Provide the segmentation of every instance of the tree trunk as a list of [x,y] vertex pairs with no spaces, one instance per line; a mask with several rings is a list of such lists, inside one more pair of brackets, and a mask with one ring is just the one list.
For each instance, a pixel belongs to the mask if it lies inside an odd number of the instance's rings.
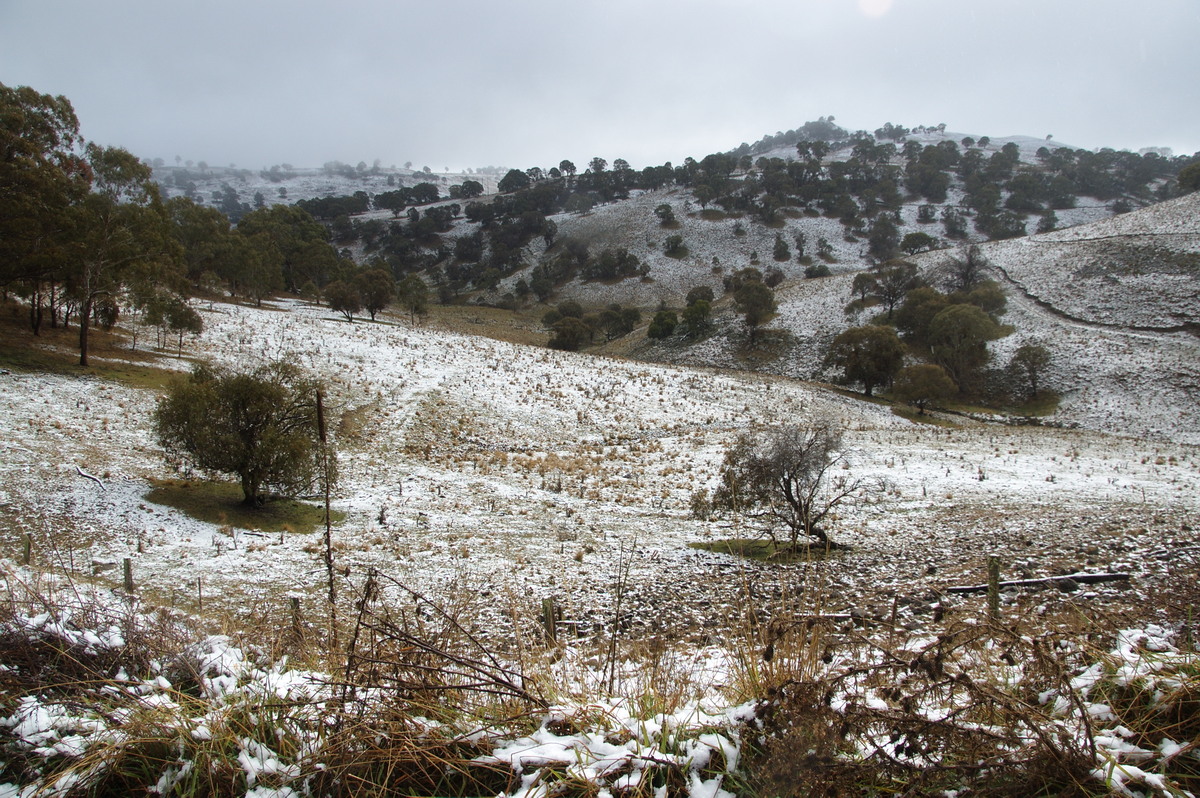
[[91,294],[87,294],[83,300],[80,311],[79,320],[80,337],[79,338],[80,358],[79,365],[85,367],[89,366],[88,357],[89,331],[94,298]]
[[34,336],[40,336],[40,329],[42,322],[42,305],[40,292],[35,291],[31,297],[30,312],[30,323]]
[[256,508],[260,507],[263,503],[260,493],[260,484],[258,480],[248,475],[241,476],[241,485],[244,496],[242,504],[247,507]]

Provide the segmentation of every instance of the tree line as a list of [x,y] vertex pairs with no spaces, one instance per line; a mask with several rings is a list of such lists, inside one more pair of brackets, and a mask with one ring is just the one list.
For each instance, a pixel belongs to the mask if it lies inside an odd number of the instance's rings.
[[[0,84],[0,290],[26,301],[32,332],[75,323],[79,330],[79,363],[88,366],[90,335],[95,326],[110,329],[122,318],[178,334],[179,346],[185,333],[200,331],[203,319],[189,303],[190,296],[223,294],[258,304],[280,290],[320,298],[332,286],[343,310],[364,307],[374,315],[381,297],[399,296],[412,314],[423,311],[425,290],[377,259],[361,267],[344,251],[336,250],[329,229],[302,206],[272,205],[237,213],[236,224],[222,208],[202,205],[185,196],[162,200],[150,167],[120,147],[105,147],[83,140],[74,109],[67,98]],[[388,283],[399,276],[400,288]],[[363,207],[364,196],[352,198]]]

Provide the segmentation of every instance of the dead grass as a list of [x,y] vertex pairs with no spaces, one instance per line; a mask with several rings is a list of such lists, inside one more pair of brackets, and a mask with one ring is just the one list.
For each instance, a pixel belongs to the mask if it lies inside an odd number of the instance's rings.
[[763,538],[727,538],[713,541],[696,542],[688,545],[692,548],[735,556],[751,560],[781,564],[802,563],[828,559],[839,556],[841,549],[828,547],[818,543],[808,545],[801,543],[794,549],[789,546],[775,543]]
[[[688,706],[704,677],[694,656],[656,639],[627,645],[609,632],[564,650],[542,636],[528,597],[514,597],[510,628],[489,630],[509,644],[504,654],[482,641],[473,625],[480,596],[459,591],[436,603],[373,571],[348,600],[357,610],[342,619],[340,648],[333,649],[325,635],[298,633],[268,657],[262,644],[280,635],[279,620],[239,632],[255,672],[284,672],[277,653],[324,668],[325,677],[308,684],[313,700],[279,692],[234,689],[235,679],[216,697],[205,687],[213,666],[195,628],[164,612],[152,616],[98,605],[83,586],[60,587],[55,595],[17,586],[9,571],[0,606],[0,712],[15,717],[25,698],[106,724],[115,734],[84,723],[72,732],[83,753],[65,756],[18,742],[17,725],[0,726],[8,750],[0,780],[45,788],[71,778],[79,795],[134,794],[167,783],[169,795],[239,795],[255,784],[268,789],[303,783],[318,794],[457,796],[509,794],[531,777],[555,796],[595,796],[601,788],[574,767],[528,763],[519,771],[489,756],[496,737],[512,740],[542,727],[554,735],[587,735],[617,746],[655,734],[658,754],[610,772],[610,780],[639,769],[644,775],[620,795],[686,797],[699,779],[717,779],[734,794],[820,796],[971,794],[981,796],[1113,795],[1123,775],[1115,762],[1104,779],[1106,754],[1094,748],[1091,702],[1105,702],[1129,743],[1148,752],[1140,766],[1177,792],[1200,788],[1194,741],[1200,737],[1200,663],[1194,651],[1141,650],[1134,679],[1125,658],[1114,656],[1113,630],[1089,621],[1052,632],[955,620],[915,638],[898,629],[849,627],[822,617],[828,568],[814,562],[799,593],[781,598],[772,620],[764,621],[750,584],[743,585],[741,624],[725,642],[737,663],[726,693],[731,703],[757,702],[740,727],[718,721],[677,728],[662,722]],[[721,753],[694,771],[684,764],[702,735],[741,739],[742,759],[735,773]],[[610,665],[620,671],[620,706],[648,725],[640,729],[610,713],[604,675]],[[243,760],[261,750],[279,765],[249,780]],[[89,629],[120,631],[121,646],[97,644],[84,634]],[[32,629],[16,619],[44,614],[61,624]],[[1067,716],[1084,719],[1084,734],[1063,723]],[[1098,676],[1084,687],[1076,677],[1092,668]],[[1159,748],[1163,739],[1178,741],[1182,749]],[[320,746],[309,748],[319,728]]]
[[464,334],[477,335],[511,343],[541,347],[545,346],[550,337],[541,323],[541,318],[550,306],[536,305],[520,311],[476,305],[435,305],[430,307],[430,312],[424,324],[434,329],[443,329]]
[[[1078,644],[1078,635],[1033,635],[1024,629],[960,623],[949,627],[929,642],[904,648],[862,638],[857,645],[861,654],[818,678],[788,678],[770,689],[771,701],[760,719],[766,732],[749,765],[756,792],[774,795],[835,796],[886,794],[931,795],[950,790],[984,796],[1109,795],[1109,786],[1093,776],[1098,760],[1090,735],[1062,734],[1060,716],[1065,712],[1087,717],[1086,697],[1072,686],[1072,678],[1099,653]],[[1132,729],[1151,751],[1164,739],[1195,740],[1197,677],[1192,673],[1177,697],[1151,699],[1143,687],[1123,703],[1109,702],[1123,727]],[[1196,786],[1195,764],[1179,758],[1162,771],[1167,781],[1185,789]],[[830,662],[846,653],[830,648],[822,657]]]

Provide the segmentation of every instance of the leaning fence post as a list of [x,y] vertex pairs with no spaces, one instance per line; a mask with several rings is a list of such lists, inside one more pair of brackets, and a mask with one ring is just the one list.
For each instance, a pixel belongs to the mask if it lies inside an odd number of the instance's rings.
[[995,556],[988,556],[988,588],[987,592],[988,600],[988,618],[990,622],[995,622],[999,620],[999,559]]
[[32,537],[30,533],[27,532],[23,534],[22,547],[22,564],[28,566],[31,561],[32,541]]
[[292,632],[295,639],[299,640],[302,636],[302,627],[300,603],[300,598],[296,596],[290,597],[291,619]]
[[542,621],[547,641],[552,645],[556,644],[556,624],[558,612],[556,608],[554,599],[550,597],[542,599]]

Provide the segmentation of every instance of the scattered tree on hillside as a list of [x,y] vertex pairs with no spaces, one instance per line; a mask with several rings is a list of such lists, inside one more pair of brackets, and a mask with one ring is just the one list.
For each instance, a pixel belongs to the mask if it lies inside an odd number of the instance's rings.
[[954,208],[948,207],[944,207],[941,215],[944,231],[947,237],[953,239],[964,239],[967,235],[966,221],[962,212]]
[[376,319],[377,314],[388,306],[395,297],[395,281],[389,272],[381,268],[376,268],[363,271],[356,275],[354,282],[362,302],[363,307],[369,314],[372,321]]
[[868,325],[849,329],[838,335],[833,341],[825,359],[825,366],[841,369],[844,383],[853,384],[862,383],[866,395],[871,397],[874,387],[888,384],[903,364],[905,352],[904,346],[893,327],[881,325]]
[[851,288],[860,298],[853,301],[846,308],[848,313],[870,306],[882,304],[886,309],[886,319],[890,324],[895,309],[908,293],[923,284],[916,265],[902,260],[889,260],[855,276]]
[[417,274],[409,274],[396,285],[396,293],[399,303],[410,315],[410,321],[415,322],[417,317],[426,315],[428,311],[429,289],[425,282]]
[[773,247],[773,258],[777,261],[786,261],[791,259],[791,252],[787,243],[783,238],[781,234],[777,233]]
[[984,271],[989,265],[977,245],[971,245],[961,252],[949,258],[943,267],[947,275],[948,284],[951,290],[964,292],[968,292],[984,279],[983,275]]
[[686,335],[690,338],[694,339],[702,337],[711,326],[711,303],[704,299],[697,299],[685,308],[681,315],[680,320],[684,327]]
[[970,392],[976,387],[978,371],[991,359],[986,343],[1001,337],[1006,333],[990,316],[977,306],[969,304],[953,304],[938,312],[929,323],[928,340],[933,360],[947,371],[961,389]]
[[778,427],[757,435],[743,434],[727,452],[721,472],[721,483],[713,495],[713,508],[764,520],[770,523],[765,533],[778,544],[775,526],[780,523],[785,527],[788,546],[795,551],[801,538],[811,538],[828,545],[832,542],[823,524],[839,505],[861,494],[868,487],[864,479],[855,477],[842,467],[846,462],[840,429],[830,420],[810,424]]
[[685,300],[686,306],[691,306],[699,300],[703,300],[712,303],[715,299],[715,295],[712,287],[706,286],[696,286],[689,290]]
[[182,356],[182,346],[184,334],[199,335],[203,330],[203,317],[181,297],[172,297],[165,307],[164,320],[166,328],[177,335],[177,356]]
[[665,309],[657,312],[648,328],[647,333],[648,337],[655,339],[664,339],[669,337],[673,334],[678,322],[677,316],[674,311]]
[[613,303],[596,315],[594,327],[603,332],[606,340],[612,340],[628,334],[640,323],[641,313],[635,308],[624,308],[619,304]]
[[938,245],[938,240],[934,237],[920,231],[907,233],[903,238],[900,245],[900,249],[909,255],[913,255],[933,249]]
[[1058,226],[1058,218],[1053,210],[1046,210],[1040,217],[1035,231],[1040,234],[1054,231]]
[[923,416],[927,407],[953,397],[958,391],[958,387],[942,367],[935,364],[918,364],[900,369],[895,375],[891,393],[896,400],[908,403],[918,408],[918,413]]
[[771,317],[776,309],[776,304],[773,291],[761,281],[748,280],[734,292],[734,302],[738,312],[742,314],[744,322],[750,331],[750,342],[752,346],[756,343],[759,327]]
[[568,316],[562,318],[552,326],[553,334],[548,343],[550,348],[566,351],[576,351],[592,341],[593,329],[581,319],[574,317]]
[[307,494],[317,488],[323,469],[322,449],[317,414],[317,395],[321,385],[291,364],[280,361],[243,373],[205,364],[198,365],[189,377],[177,380],[159,402],[154,418],[158,438],[171,460],[214,474],[233,474],[239,478],[246,506],[261,506],[270,492],[290,497]]
[[889,215],[884,214],[877,217],[868,235],[868,250],[871,256],[879,261],[884,261],[896,256],[899,249],[899,234],[895,223]]
[[353,322],[354,315],[362,310],[362,298],[356,286],[348,282],[339,280],[326,285],[324,292],[325,298],[331,310],[342,314],[348,321]]
[[1010,361],[1008,369],[1016,386],[1024,390],[1029,400],[1037,397],[1044,376],[1051,363],[1051,353],[1046,347],[1038,343],[1028,342],[1017,348]]
[[688,249],[684,243],[682,235],[674,234],[666,238],[664,244],[664,254],[669,257],[678,258],[686,257]]

